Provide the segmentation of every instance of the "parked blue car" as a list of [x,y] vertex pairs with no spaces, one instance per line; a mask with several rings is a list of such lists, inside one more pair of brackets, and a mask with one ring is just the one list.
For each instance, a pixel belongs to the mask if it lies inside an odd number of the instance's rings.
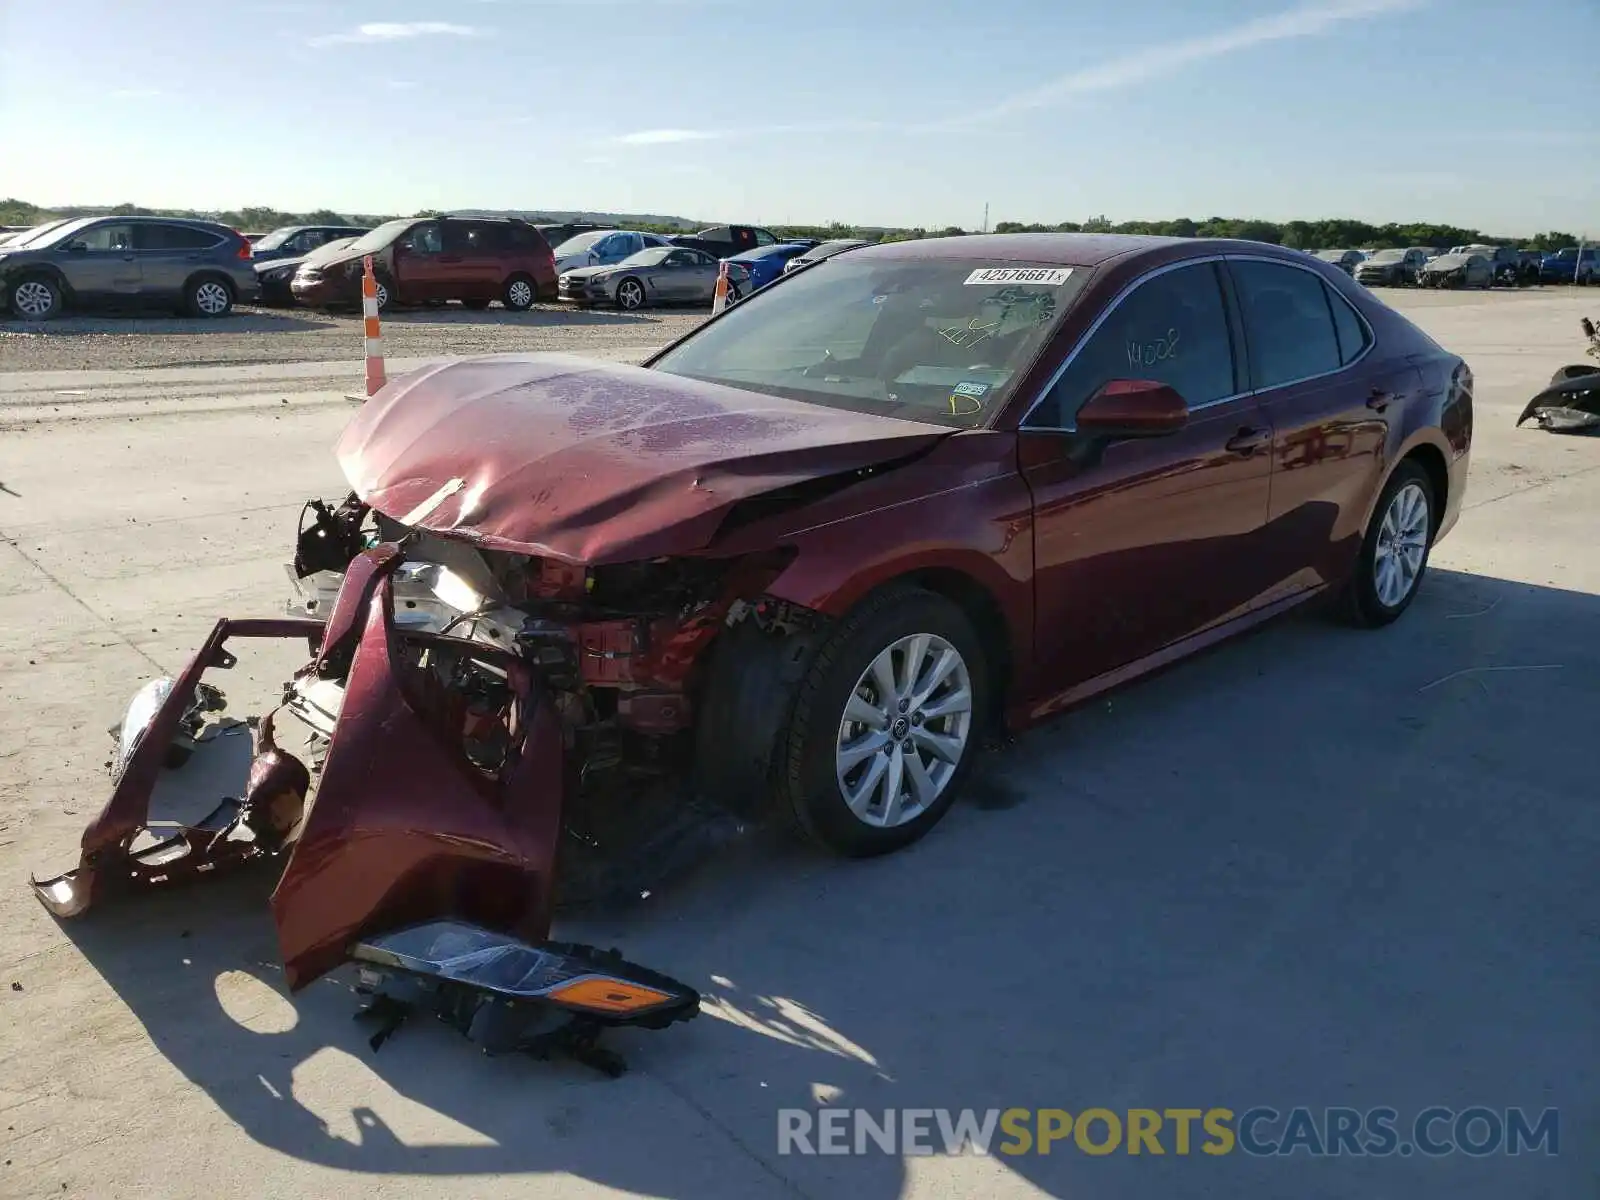
[[1595,248],[1586,247],[1579,253],[1578,247],[1568,247],[1544,257],[1540,266],[1540,281],[1544,283],[1566,283],[1593,284],[1600,276],[1600,252]]
[[749,274],[751,290],[758,289],[778,278],[789,260],[802,254],[816,246],[816,241],[783,243],[758,247],[724,260],[744,267]]

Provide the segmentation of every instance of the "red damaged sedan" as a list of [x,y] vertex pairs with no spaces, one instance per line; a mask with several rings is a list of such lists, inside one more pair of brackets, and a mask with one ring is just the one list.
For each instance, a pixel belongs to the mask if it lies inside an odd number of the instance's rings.
[[[337,447],[352,493],[340,503],[312,502],[295,552],[296,616],[224,623],[183,676],[149,685],[124,721],[114,797],[85,835],[80,869],[36,886],[52,911],[70,916],[115,889],[156,884],[264,854],[288,859],[272,902],[292,986],[349,959],[434,995],[469,990],[478,1006],[535,998],[584,1038],[608,1023],[664,1024],[695,1010],[693,990],[591,949],[546,942],[554,898],[606,855],[657,856],[662,836],[705,810],[776,819],[839,854],[871,856],[925,835],[957,799],[984,742],[1320,596],[1368,627],[1399,618],[1421,586],[1430,550],[1460,513],[1472,432],[1472,377],[1466,366],[1339,271],[1301,253],[1255,243],[1082,235],[1004,235],[871,246],[784,277],[635,368],[558,355],[500,356],[429,367],[391,383],[359,410]],[[258,636],[306,638],[314,658],[286,686],[283,707],[257,724],[249,772],[204,821],[155,830],[161,790],[193,768],[227,702],[200,674],[232,663],[225,641]],[[311,732],[305,763],[279,748],[271,731],[289,717]],[[545,1037],[518,1026],[503,1044]]]

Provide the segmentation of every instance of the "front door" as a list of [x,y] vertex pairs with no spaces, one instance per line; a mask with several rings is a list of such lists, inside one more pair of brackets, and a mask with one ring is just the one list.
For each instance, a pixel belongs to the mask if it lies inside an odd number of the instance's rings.
[[443,236],[439,221],[428,221],[417,225],[396,241],[393,250],[396,298],[407,303],[446,298],[449,294],[447,283],[450,265],[441,261],[444,256]]
[[141,272],[131,224],[110,222],[89,227],[64,243],[58,251],[63,272],[76,295],[84,300],[102,303],[126,303],[136,298],[141,288]]
[[[1089,336],[1019,433],[1020,467],[1034,500],[1035,663],[1026,690],[1039,714],[1070,701],[1077,686],[1259,606],[1269,585],[1255,564],[1268,514],[1271,468],[1269,418],[1247,390],[1233,351],[1235,331],[1221,288],[1220,263],[1209,261],[1158,271],[1127,294]],[[1073,430],[1076,412],[1106,381],[1131,378],[1156,380],[1172,385],[1191,407],[1187,426],[1174,434],[1093,444]]]
[[1406,409],[1408,397],[1422,386],[1421,373],[1404,358],[1392,358],[1375,345],[1370,329],[1349,302],[1312,270],[1277,261],[1231,257],[1228,264],[1242,313],[1255,395],[1270,414],[1275,430],[1268,546],[1284,597],[1345,578],[1359,547],[1367,511],[1384,479],[1390,419]]

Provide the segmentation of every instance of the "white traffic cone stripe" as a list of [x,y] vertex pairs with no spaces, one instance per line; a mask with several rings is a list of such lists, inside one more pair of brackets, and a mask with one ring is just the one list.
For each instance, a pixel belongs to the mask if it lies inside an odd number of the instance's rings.
[[715,289],[712,310],[713,316],[720,313],[727,307],[729,290],[728,263],[724,261],[719,264],[719,272]]
[[363,259],[362,300],[365,331],[365,376],[366,394],[370,397],[383,387],[386,381],[383,358],[377,295],[377,284],[373,260],[370,254]]

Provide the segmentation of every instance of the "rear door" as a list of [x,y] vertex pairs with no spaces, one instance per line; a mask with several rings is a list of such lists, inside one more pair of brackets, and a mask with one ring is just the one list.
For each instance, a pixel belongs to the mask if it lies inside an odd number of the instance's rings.
[[211,254],[222,240],[219,235],[194,227],[175,224],[141,223],[134,228],[144,294],[153,300],[172,301],[179,299],[189,278],[209,262]]
[[1371,330],[1349,301],[1314,270],[1275,260],[1228,256],[1229,271],[1243,319],[1252,388],[1274,425],[1272,488],[1267,543],[1279,593],[1284,597],[1343,579],[1359,546],[1366,514],[1385,473],[1389,424],[1423,383],[1419,373],[1405,358],[1387,354],[1375,345]]
[[456,294],[463,299],[491,300],[498,297],[502,280],[505,273],[504,264],[511,252],[508,225],[498,222],[470,221],[446,221],[446,255],[450,253],[452,228],[458,225],[462,227],[461,238],[460,289]]
[[131,223],[107,222],[89,227],[63,243],[56,251],[57,260],[74,293],[83,299],[103,303],[128,302],[138,295],[141,284],[141,272]]

